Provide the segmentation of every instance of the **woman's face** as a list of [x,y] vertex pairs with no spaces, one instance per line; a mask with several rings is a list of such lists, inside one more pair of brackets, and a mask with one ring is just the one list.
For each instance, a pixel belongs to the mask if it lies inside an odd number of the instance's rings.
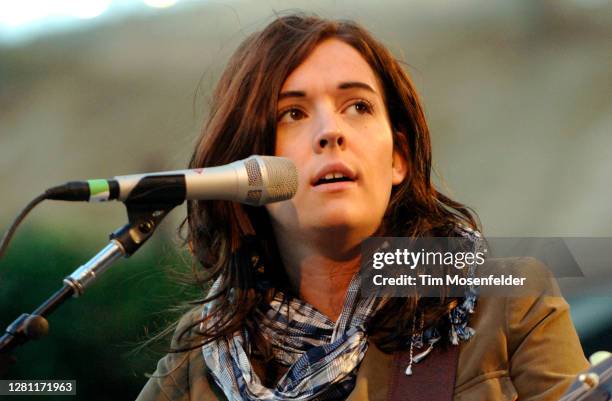
[[273,224],[284,233],[306,238],[326,238],[322,234],[348,235],[359,241],[374,233],[379,226],[388,204],[392,186],[401,182],[406,174],[406,163],[393,149],[392,131],[383,99],[383,93],[375,74],[357,50],[339,39],[328,39],[319,44],[304,62],[287,77],[279,95],[275,155],[290,158],[296,165],[299,173],[297,194],[291,200],[267,205]]

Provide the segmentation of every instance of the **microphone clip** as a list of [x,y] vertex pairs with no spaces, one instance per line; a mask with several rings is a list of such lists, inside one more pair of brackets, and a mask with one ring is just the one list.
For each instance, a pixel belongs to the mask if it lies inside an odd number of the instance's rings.
[[128,200],[124,202],[127,210],[128,219],[129,223],[118,229],[110,235],[110,239],[117,242],[121,245],[125,257],[129,257],[139,249],[153,234],[165,216],[180,203],[164,203],[152,204],[136,202],[132,202]]

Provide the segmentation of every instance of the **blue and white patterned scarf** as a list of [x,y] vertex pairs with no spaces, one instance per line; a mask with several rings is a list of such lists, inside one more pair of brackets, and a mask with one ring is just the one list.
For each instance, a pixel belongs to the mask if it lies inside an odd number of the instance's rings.
[[[308,304],[296,298],[286,301],[282,293],[277,294],[266,310],[260,311],[255,316],[263,335],[276,351],[275,358],[280,364],[289,368],[273,390],[264,386],[252,367],[241,336],[237,333],[231,338],[219,339],[202,347],[205,362],[213,377],[229,400],[331,400],[343,399],[350,394],[354,385],[357,367],[363,359],[368,346],[364,325],[380,303],[380,298],[359,298],[359,278],[357,274],[350,283],[343,309],[338,320],[334,322]],[[243,338],[248,338],[246,331]]]
[[[357,273],[349,285],[344,305],[338,320],[334,322],[310,305],[297,298],[286,300],[284,294],[278,293],[266,310],[259,310],[254,317],[263,335],[274,348],[276,361],[288,369],[274,388],[265,387],[252,367],[249,357],[250,344],[245,345],[242,338],[249,339],[245,329],[241,336],[237,331],[234,336],[218,339],[203,346],[202,350],[206,365],[215,381],[230,401],[255,400],[273,401],[282,400],[336,400],[346,398],[355,387],[357,368],[363,359],[368,347],[368,336],[365,330],[366,323],[382,304],[382,299],[375,297],[363,298],[359,296],[360,280]],[[477,294],[474,288],[468,288],[463,302],[448,314],[451,321],[450,337],[453,344],[468,340],[475,332],[467,326],[469,314],[473,313]],[[419,336],[419,347],[424,342],[435,343],[439,337],[437,331],[427,330]],[[204,316],[211,306],[204,309]]]

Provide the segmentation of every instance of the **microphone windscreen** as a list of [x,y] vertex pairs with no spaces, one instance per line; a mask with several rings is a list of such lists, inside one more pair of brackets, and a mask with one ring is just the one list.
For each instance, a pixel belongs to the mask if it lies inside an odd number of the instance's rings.
[[281,157],[259,156],[263,162],[266,172],[266,181],[264,185],[267,189],[269,198],[261,200],[265,203],[287,200],[293,197],[297,191],[298,185],[298,175],[296,166],[290,159]]

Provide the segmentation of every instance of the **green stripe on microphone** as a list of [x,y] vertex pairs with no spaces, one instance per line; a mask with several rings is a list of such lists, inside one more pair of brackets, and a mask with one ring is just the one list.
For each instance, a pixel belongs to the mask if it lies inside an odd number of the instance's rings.
[[87,180],[89,186],[90,192],[90,197],[89,201],[97,201],[99,202],[108,200],[110,196],[110,191],[108,181],[104,179],[98,179],[94,180]]

